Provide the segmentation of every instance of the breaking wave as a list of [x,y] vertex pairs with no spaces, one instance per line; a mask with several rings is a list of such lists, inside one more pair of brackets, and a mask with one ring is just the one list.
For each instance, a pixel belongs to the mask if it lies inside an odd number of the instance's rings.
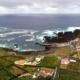
[[40,33],[40,34],[36,36],[36,40],[34,41],[40,42],[44,42],[45,38],[44,40],[44,36],[49,36],[54,37],[52,36],[57,36],[56,33],[63,32],[72,31],[72,32],[77,29],[80,29],[80,27],[68,27],[66,28],[58,28],[51,30],[45,30]]
[[[57,36],[56,33],[70,31],[74,31],[76,29],[80,29],[80,27],[74,27],[60,28],[53,28],[53,30],[48,30],[50,29],[46,30],[38,31],[39,30],[34,30],[20,29],[13,29],[4,27],[0,27],[0,47],[4,47],[11,48],[15,50],[25,51],[29,51],[34,50],[42,49],[44,48],[33,43],[36,42],[44,42],[44,36]],[[17,48],[14,47],[14,42],[16,42],[17,43],[19,47]]]
[[34,41],[34,37],[33,37],[29,39],[24,40],[27,41]]
[[0,41],[10,41],[16,39],[14,38],[7,38],[9,39],[6,38],[4,39],[0,39]]

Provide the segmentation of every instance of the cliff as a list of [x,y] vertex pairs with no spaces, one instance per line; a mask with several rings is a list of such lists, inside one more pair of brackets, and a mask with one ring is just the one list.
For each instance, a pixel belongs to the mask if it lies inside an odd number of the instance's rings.
[[59,32],[56,37],[54,37],[44,36],[45,42],[50,43],[57,42],[55,43],[67,42],[71,40],[73,40],[77,38],[78,37],[80,37],[80,30],[76,29],[75,31],[71,32],[72,31],[66,32]]

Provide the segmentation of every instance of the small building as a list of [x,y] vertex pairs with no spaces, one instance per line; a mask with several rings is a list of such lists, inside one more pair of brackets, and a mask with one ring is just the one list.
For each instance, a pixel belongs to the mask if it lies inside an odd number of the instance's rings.
[[70,62],[68,58],[65,58],[61,59],[61,64],[69,64]]
[[70,59],[70,62],[76,62],[76,60]]
[[36,57],[35,59],[38,63],[39,62],[42,60],[40,57]]
[[13,63],[20,65],[25,65],[26,64],[26,60],[18,60],[20,61],[16,61]]
[[55,70],[48,68],[41,68],[40,71],[39,71],[35,73],[34,73],[33,77],[39,77],[37,76],[47,77],[48,75],[52,76],[52,75],[55,71]]
[[24,60],[15,61],[14,63],[20,65],[31,65],[31,62],[27,62],[24,58]]

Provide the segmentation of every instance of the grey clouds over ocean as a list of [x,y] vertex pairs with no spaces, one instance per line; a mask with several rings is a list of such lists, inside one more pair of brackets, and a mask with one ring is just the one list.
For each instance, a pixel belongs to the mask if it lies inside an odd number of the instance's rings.
[[43,42],[44,40],[43,41],[44,36],[55,36],[54,32],[58,32],[57,33],[61,31],[61,32],[64,31],[62,32],[68,31],[72,31],[76,29],[80,29],[80,15],[55,15],[45,14],[47,15],[43,14],[37,14],[29,15],[29,14],[24,16],[18,15],[4,15],[0,16],[0,46],[2,47],[6,47],[10,48],[15,49],[14,44],[14,42],[18,44],[19,46],[18,50],[22,51],[29,50],[37,50],[44,49],[43,47],[35,44],[35,42]]
[[57,14],[68,13],[72,13],[76,14],[77,12],[77,14],[80,13],[80,0],[75,1],[77,0],[0,0],[0,14],[31,14],[35,13],[42,14],[52,14],[59,13]]

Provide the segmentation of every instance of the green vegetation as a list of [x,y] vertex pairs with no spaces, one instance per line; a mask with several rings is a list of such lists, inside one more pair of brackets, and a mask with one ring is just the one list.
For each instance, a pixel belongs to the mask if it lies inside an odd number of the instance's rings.
[[1,66],[6,67],[12,65],[13,63],[9,61],[5,60],[1,58],[0,59],[0,65],[3,65]]
[[56,57],[57,56],[70,55],[68,54],[72,53],[72,48],[70,47],[62,47],[60,48],[55,50]]
[[3,56],[3,59],[9,60],[13,62],[19,60],[23,59],[23,57],[17,56]]
[[19,79],[22,80],[36,80],[31,77],[33,76],[25,76]]
[[2,69],[4,67],[0,65],[0,69]]
[[33,62],[35,59],[35,57],[33,56],[29,57],[28,60],[29,62]]
[[39,66],[41,66],[44,67],[42,66],[47,67],[52,67],[52,68],[56,67],[58,63],[58,59],[55,57],[45,57],[41,62],[41,63],[37,65]]
[[[47,57],[44,57],[44,58],[39,64],[35,66],[25,65],[20,65],[14,64],[14,61],[20,60],[25,58],[23,57],[25,56],[25,57],[27,60],[27,56],[28,58],[28,60],[32,62],[34,61],[36,56],[32,56],[32,58],[29,54],[29,56],[26,55],[26,57],[24,54],[24,56],[18,55],[15,54],[17,53],[8,50],[8,51],[2,48],[0,48],[0,80],[52,80],[52,76],[47,76],[46,78],[42,77],[39,77],[35,79],[32,78],[32,76],[27,76],[20,78],[17,77],[21,75],[21,74],[28,73],[26,72],[32,73],[36,71],[37,71],[38,68],[44,67],[55,68],[57,66],[58,62],[58,58],[51,56],[53,55],[49,56],[50,54],[46,56],[47,55],[43,54]],[[80,70],[80,60],[79,60],[75,63],[71,63],[67,66],[66,70],[61,70],[60,75],[60,76],[59,80],[80,80],[80,72],[79,74]],[[70,53],[72,50],[71,48],[67,47],[65,48],[61,48],[55,51],[56,55],[57,54],[56,56],[62,55],[66,54],[66,55]]]
[[15,52],[11,50],[6,48],[1,48],[0,46],[0,57],[5,56],[9,55],[7,56],[11,55],[15,56],[14,55],[16,56],[16,52]]
[[21,80],[19,78],[15,77],[14,77],[9,80]]
[[52,80],[53,77],[51,76],[44,77],[46,78],[39,76],[41,77],[39,77],[34,80]]
[[24,73],[24,70],[19,68],[16,66],[12,66],[14,65],[11,66],[6,69],[10,70],[8,71],[11,72],[13,75],[18,76]]
[[0,48],[0,57],[4,56],[5,54],[4,55],[5,51],[5,50],[2,49],[4,48]]
[[61,70],[60,73],[59,80],[80,80],[80,73],[78,72],[76,72],[68,70]]
[[71,62],[68,66],[67,69],[74,71],[80,72],[80,60],[76,60],[78,61],[74,63],[75,62]]
[[24,70],[26,70],[28,72],[33,72],[37,70],[38,68],[39,67],[29,66],[24,66]]
[[76,52],[75,54],[71,55],[73,58],[80,58],[80,51]]
[[[12,54],[16,52],[13,52],[8,50],[8,51],[3,48],[0,48],[0,80],[10,80],[14,79],[15,80],[19,80],[17,77],[18,75],[23,73],[24,71],[24,70],[18,67],[16,67],[18,66],[14,64],[14,61],[18,60],[23,59],[23,57],[12,55]],[[10,55],[9,56],[9,54],[10,54]]]
[[5,69],[1,69],[0,72],[0,80],[8,80],[12,77],[14,76],[12,75],[7,71]]
[[52,80],[52,76],[42,77],[40,76],[34,79],[34,78],[31,77],[33,76],[26,76],[19,79],[22,80]]

